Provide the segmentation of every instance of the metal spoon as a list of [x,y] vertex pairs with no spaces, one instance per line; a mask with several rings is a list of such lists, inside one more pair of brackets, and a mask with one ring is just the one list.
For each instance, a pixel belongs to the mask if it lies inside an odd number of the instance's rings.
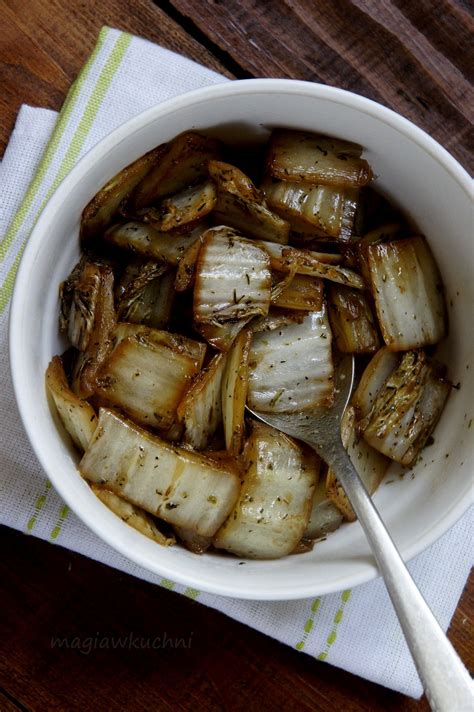
[[474,687],[468,672],[438,623],[408,571],[378,512],[353,466],[342,444],[340,432],[340,420],[350,397],[354,381],[354,358],[348,356],[342,358],[336,370],[336,396],[334,406],[296,414],[270,414],[250,411],[255,417],[285,433],[310,445],[337,472],[338,478],[364,530],[389,593],[431,707],[435,712],[462,712],[474,709]]

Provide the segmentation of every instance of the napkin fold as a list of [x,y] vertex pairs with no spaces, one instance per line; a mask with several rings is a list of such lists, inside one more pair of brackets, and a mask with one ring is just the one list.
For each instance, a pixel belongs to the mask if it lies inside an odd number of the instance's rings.
[[[353,589],[313,599],[283,602],[263,602],[228,599],[179,585],[143,570],[110,548],[83,525],[60,499],[43,473],[26,438],[16,407],[10,377],[8,354],[7,314],[16,272],[23,248],[40,211],[57,186],[81,156],[112,130],[133,116],[162,101],[189,90],[229,80],[195,63],[147,41],[110,28],[104,28],[100,33],[96,47],[71,89],[60,113],[23,105],[0,167],[0,185],[3,199],[0,211],[0,358],[0,523],[60,545],[133,575],[190,597],[314,657],[373,681],[414,697],[421,696],[422,688],[383,583],[380,579]],[[469,512],[444,536],[408,565],[412,574],[443,628],[447,629],[465,584],[472,562],[472,516]]]

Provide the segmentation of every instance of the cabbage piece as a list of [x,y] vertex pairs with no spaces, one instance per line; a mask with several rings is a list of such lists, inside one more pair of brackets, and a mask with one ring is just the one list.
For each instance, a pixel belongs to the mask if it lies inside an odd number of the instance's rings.
[[278,245],[274,242],[268,242],[265,240],[255,240],[256,244],[263,248],[269,254],[272,269],[282,272],[288,270],[289,257],[299,257],[301,262],[306,262],[306,260],[314,261],[318,263],[323,262],[330,265],[337,265],[341,263],[343,259],[342,255],[337,252],[316,252],[313,250],[302,249],[283,245]]
[[93,408],[88,402],[81,399],[70,390],[60,356],[55,356],[49,364],[46,373],[46,385],[55,405],[61,421],[76,446],[80,451],[84,451],[92,439],[97,423],[97,417]]
[[184,431],[184,425],[180,419],[176,418],[172,425],[168,428],[164,430],[161,428],[159,433],[160,437],[170,442],[180,443],[182,439]]
[[290,263],[290,258],[299,258],[299,262],[303,264],[322,263],[330,265],[336,265],[341,263],[343,259],[342,255],[338,253],[320,252],[281,245],[262,240],[255,240],[255,243],[262,247],[269,254],[272,268],[277,271],[287,271]]
[[236,167],[219,161],[210,161],[208,165],[209,174],[216,184],[217,188],[217,200],[213,216],[215,224],[223,224],[240,231],[247,236],[284,244],[288,243],[290,227],[288,223],[268,208],[262,193],[258,191],[250,179]]
[[222,149],[222,144],[217,140],[203,136],[194,132],[186,132],[181,134],[168,143],[159,148],[164,152],[159,162],[138,185],[133,194],[132,199],[133,205],[139,209],[155,203],[161,198],[178,192],[207,178],[207,160],[214,158],[218,158]]
[[267,316],[258,318],[253,321],[250,326],[252,333],[256,333],[268,331],[272,331],[291,324],[301,324],[307,315],[305,311],[279,309],[272,307]]
[[374,228],[365,234],[357,243],[362,247],[367,247],[370,245],[393,240],[396,236],[400,236],[402,229],[401,223],[397,222],[391,222],[385,223]]
[[160,146],[143,155],[116,175],[92,198],[83,211],[81,221],[81,241],[86,242],[95,237],[101,237],[117,212],[121,203],[134,189],[144,177],[162,157],[164,149]]
[[112,345],[114,348],[124,339],[130,337],[136,337],[139,341],[142,336],[145,340],[151,341],[158,346],[163,346],[179,353],[186,354],[197,363],[198,371],[202,368],[207,348],[206,344],[187,337],[180,334],[176,334],[161,330],[150,328],[144,325],[138,325],[130,323],[121,322],[116,326],[111,335],[112,341]]
[[176,348],[171,340],[164,338],[159,341],[150,334],[144,332],[121,339],[103,365],[98,375],[95,391],[103,404],[119,406],[138,423],[152,427],[166,429],[172,426],[176,420],[177,408],[192,380],[199,370],[199,362],[180,348]]
[[358,202],[358,188],[345,188],[307,183],[297,183],[267,179],[261,186],[270,208],[289,222],[292,229],[297,232],[325,239],[348,241],[352,236],[354,229],[354,223]]
[[124,499],[171,524],[189,529],[202,536],[213,536],[232,510],[239,495],[240,485],[239,477],[232,471],[197,453],[183,449],[162,440],[109,410],[101,409],[97,429],[91,443],[79,464],[79,470],[83,477],[89,481],[104,486]]
[[221,387],[226,361],[225,355],[221,353],[213,357],[208,366],[197,375],[191,386],[184,396],[178,407],[178,416],[184,423],[184,442],[197,450],[203,450],[209,445],[216,430],[222,422]]
[[366,284],[370,286],[370,276],[367,258],[367,248],[371,245],[379,244],[396,238],[402,230],[402,226],[398,223],[386,223],[368,232],[355,243],[356,252],[360,271]]
[[451,388],[450,383],[443,378],[444,370],[437,362],[429,360],[421,349],[404,353],[398,366],[388,377],[376,396],[371,410],[358,424],[359,429],[367,443],[380,452],[403,465],[412,466],[434,429],[440,417]]
[[235,454],[239,454],[243,447],[245,428],[244,416],[248,390],[248,366],[252,333],[249,329],[244,329],[238,335],[228,355],[222,383],[222,411],[225,437],[226,449]]
[[315,253],[311,251],[277,245],[262,241],[256,241],[258,245],[268,253],[272,270],[283,272],[293,271],[297,274],[302,274],[322,278],[359,289],[365,289],[365,283],[359,275],[351,270],[333,263],[333,256],[325,253]]
[[438,268],[426,240],[420,236],[386,243],[369,245],[366,252],[372,293],[375,301],[378,318],[384,340],[391,350],[401,351],[433,344],[441,340],[446,332],[446,311],[443,293],[443,287]]
[[312,500],[312,505],[309,520],[303,536],[306,539],[320,539],[339,528],[343,520],[343,516],[338,508],[328,497],[326,490],[326,475],[320,479],[315,488]]
[[201,554],[205,553],[212,543],[212,537],[207,537],[196,534],[194,531],[184,528],[175,526],[174,531],[181,542],[187,549],[196,554]]
[[139,259],[128,264],[120,281],[117,291],[117,313],[120,320],[132,323],[142,324],[156,328],[163,328],[169,324],[174,301],[174,286],[175,274],[165,265],[154,262],[144,262]]
[[224,227],[210,229],[205,235],[197,262],[193,301],[194,320],[197,325],[206,324],[217,326],[250,318],[256,315],[265,315],[268,311],[270,303],[271,285],[270,260],[265,251],[250,241],[237,235],[234,231]]
[[227,352],[231,347],[240,331],[249,323],[253,317],[251,315],[233,322],[227,322],[220,325],[216,325],[204,323],[195,325],[196,329],[205,340],[213,347],[220,351]]
[[58,324],[60,332],[68,332],[69,318],[74,290],[75,283],[82,271],[86,258],[82,255],[80,259],[69,275],[59,286],[59,298],[60,302],[59,309],[59,315]]
[[153,225],[135,221],[114,225],[104,234],[105,239],[116,246],[159,262],[163,262],[171,266],[177,266],[183,256],[202,234],[203,228],[199,226],[192,230],[184,233],[164,232],[159,231]]
[[362,147],[350,142],[325,136],[307,132],[277,129],[272,134],[270,140],[266,163],[268,172],[272,175],[282,180],[326,185],[345,186],[361,186],[366,185],[373,179],[373,174],[368,162],[361,158]]
[[[235,455],[224,449],[208,449],[205,454],[207,458],[234,472],[241,480],[244,472],[244,464],[241,457]],[[221,448],[221,441],[219,436],[216,436],[211,444],[212,448],[215,446]]]
[[377,245],[383,242],[387,242],[394,239],[399,236],[402,229],[400,223],[392,222],[394,223],[385,223],[371,230],[354,243],[355,253],[355,257],[359,266],[359,270],[363,278],[366,285],[370,285],[370,275],[367,257],[367,248],[371,245]]
[[72,389],[79,397],[84,398],[91,396],[95,389],[97,374],[112,347],[111,335],[116,323],[116,316],[114,304],[114,275],[112,269],[107,266],[100,266],[100,285],[94,311],[94,322],[86,350],[79,353],[74,367],[72,385]]
[[250,408],[263,412],[296,412],[311,408],[332,405],[334,392],[334,370],[331,346],[332,336],[327,317],[325,305],[319,311],[309,312],[301,323],[290,324],[274,330],[261,332],[254,334],[249,361],[249,389],[248,400]]
[[179,262],[176,274],[174,285],[175,291],[179,293],[191,289],[194,285],[197,261],[202,243],[202,238],[199,238],[187,248]]
[[376,396],[386,380],[396,368],[400,361],[401,356],[399,353],[391,351],[385,346],[380,349],[374,355],[365,369],[362,375],[358,385],[351,399],[351,403],[357,410],[358,419],[364,418],[371,410],[375,401]]
[[267,316],[254,318],[250,316],[235,322],[228,322],[219,326],[204,324],[195,325],[200,334],[211,345],[218,350],[226,352],[231,348],[238,334],[247,326],[254,333],[265,331],[272,330],[283,324],[287,324],[302,323],[305,316],[306,312],[294,310],[271,310]]
[[166,546],[174,545],[177,541],[173,535],[165,535],[159,529],[156,523],[150,515],[142,509],[132,504],[105,488],[95,484],[91,484],[91,488],[94,493],[108,509],[137,531],[161,545]]
[[272,296],[272,303],[274,306],[288,309],[304,311],[317,311],[321,309],[323,298],[323,282],[320,278],[295,274],[287,285],[282,288],[276,296]]
[[214,545],[236,555],[251,558],[277,558],[291,553],[299,542],[307,526],[317,474],[309,468],[305,468],[303,454],[296,442],[280,432],[261,423],[253,422],[251,436],[246,448],[246,469],[239,498],[233,511],[214,538]]
[[216,203],[216,190],[213,182],[209,180],[185,190],[164,200],[161,205],[160,210],[160,229],[166,231],[186,226],[188,227],[193,226],[202,221],[213,209]]
[[60,285],[60,298],[61,302],[60,319],[60,331],[67,331],[70,344],[80,351],[85,351],[89,344],[94,325],[96,309],[99,298],[101,279],[101,269],[100,265],[82,258],[69,277]]
[[380,347],[380,339],[370,304],[364,292],[340,285],[331,284],[328,291],[328,309],[330,322],[337,348],[340,352],[357,354],[372,353]]
[[272,278],[271,303],[274,304],[283,291],[290,286],[296,274],[296,268],[293,264],[291,270],[285,273],[272,272]]
[[[370,495],[374,493],[385,475],[389,465],[389,459],[369,445],[360,436],[357,431],[356,420],[356,411],[354,407],[348,407],[341,420],[341,437],[344,446],[354,467]],[[329,468],[326,483],[327,496],[333,502],[348,521],[354,521],[356,517],[342,487],[337,478],[337,473],[333,468]]]

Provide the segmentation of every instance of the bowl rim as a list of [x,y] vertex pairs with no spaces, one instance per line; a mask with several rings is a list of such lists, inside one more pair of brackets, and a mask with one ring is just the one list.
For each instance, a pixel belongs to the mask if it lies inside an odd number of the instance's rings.
[[[396,112],[372,100],[346,90],[311,82],[288,79],[247,79],[221,83],[184,93],[154,106],[123,123],[102,139],[83,156],[58,186],[43,209],[30,234],[18,268],[10,308],[9,331],[9,347],[10,367],[15,398],[25,432],[44,471],[58,493],[81,521],[103,541],[131,561],[160,576],[166,577],[177,583],[227,597],[256,600],[286,600],[307,598],[332,593],[356,586],[374,579],[380,575],[372,559],[360,564],[360,573],[339,577],[336,585],[323,583],[315,590],[314,584],[288,582],[288,587],[275,588],[272,584],[262,584],[256,592],[252,583],[244,581],[228,584],[225,580],[219,583],[207,582],[205,576],[190,575],[168,564],[157,565],[145,555],[114,540],[106,527],[104,531],[91,514],[77,506],[61,476],[49,464],[47,444],[43,443],[37,430],[28,393],[23,383],[22,370],[15,365],[21,362],[21,314],[24,297],[27,293],[28,275],[33,267],[36,248],[44,229],[54,218],[65,194],[69,193],[87,171],[124,140],[164,115],[170,114],[186,107],[230,96],[251,96],[257,94],[275,94],[298,95],[325,100],[354,108],[385,123],[416,143],[447,170],[467,195],[471,196],[471,179],[468,173],[452,155],[426,132]],[[466,481],[466,489],[451,505],[440,520],[436,521],[412,544],[403,548],[400,552],[404,561],[408,561],[426,549],[451,528],[471,505],[470,486]]]

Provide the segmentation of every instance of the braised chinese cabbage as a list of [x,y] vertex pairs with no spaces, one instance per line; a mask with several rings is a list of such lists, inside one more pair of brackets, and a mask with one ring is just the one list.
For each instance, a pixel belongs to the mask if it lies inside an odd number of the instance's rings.
[[105,239],[117,247],[128,250],[132,253],[139,254],[158,262],[162,262],[172,266],[177,266],[185,253],[199,238],[203,229],[199,226],[192,230],[170,234],[171,230],[163,232],[148,223],[133,221],[125,223],[120,223],[109,228],[105,234]]
[[210,161],[208,165],[209,173],[217,187],[217,202],[215,207],[214,220],[216,224],[225,224],[245,233],[249,237],[259,238],[287,245],[290,227],[288,223],[270,210],[262,193],[256,189],[251,180],[237,168],[228,164],[217,161]]
[[116,297],[118,318],[123,321],[145,325],[156,328],[163,328],[167,326],[170,320],[175,296],[174,284],[175,274],[167,265],[145,260],[138,258],[127,265],[118,286]]
[[367,248],[367,257],[371,288],[384,341],[391,350],[403,351],[435,344],[444,336],[446,329],[446,317],[442,283],[438,268],[426,240],[422,237],[418,236],[412,238],[371,245]]
[[166,339],[160,339],[151,331],[128,336],[119,341],[102,366],[98,374],[95,392],[100,398],[101,402],[121,408],[140,424],[145,425],[149,424],[155,428],[164,429],[171,426],[176,419],[178,406],[192,379],[199,371],[199,362],[183,349],[174,347],[174,343]]
[[234,509],[214,539],[214,545],[237,555],[252,558],[277,558],[291,553],[301,539],[309,521],[313,491],[316,483],[316,473],[303,465],[305,461],[301,448],[289,437],[261,423],[254,422],[245,457],[246,468],[240,495]]
[[220,326],[229,323],[241,322],[253,316],[264,315],[268,312],[271,294],[271,284],[270,261],[266,252],[251,241],[226,228],[213,228],[204,235],[203,242],[197,261],[193,300],[194,320],[197,326],[203,325]]
[[259,246],[266,251],[270,258],[271,268],[276,271],[287,272],[317,277],[359,289],[364,289],[365,285],[361,276],[352,270],[341,266],[336,263],[340,261],[341,257],[323,253],[317,254],[312,251],[290,247],[259,241]]
[[124,499],[171,524],[188,528],[203,536],[213,536],[231,511],[239,495],[240,481],[233,470],[222,466],[200,454],[175,446],[144,430],[110,410],[101,409],[97,428],[92,441],[79,464],[79,471],[89,481],[103,486]]
[[82,256],[59,288],[59,330],[71,347],[50,362],[46,374],[47,396],[81,458],[77,468],[97,498],[121,520],[163,547],[178,543],[197,555],[210,551],[257,559],[302,554],[356,516],[337,476],[311,449],[256,420],[250,410],[265,413],[304,413],[315,408],[330,408],[335,397],[334,370],[341,353],[354,354],[359,379],[341,422],[341,439],[369,494],[375,493],[392,461],[411,468],[432,435],[451,389],[445,367],[437,361],[433,349],[448,333],[442,278],[426,238],[414,231],[411,221],[373,187],[374,173],[362,154],[364,148],[341,138],[277,127],[270,133],[264,151],[231,146],[196,131],[187,131],[148,152],[111,179],[83,209],[80,232]]
[[269,207],[289,222],[292,229],[298,233],[302,233],[325,239],[339,239],[347,242],[353,233],[354,222],[358,203],[358,188],[339,188],[328,185],[317,185],[302,182],[276,181],[268,178],[262,187]]
[[326,482],[327,478],[326,472],[324,475],[320,475],[318,482],[314,490],[309,520],[303,535],[303,539],[316,540],[324,538],[330,533],[338,529],[343,520],[343,515],[338,507],[331,500],[328,495]]
[[428,358],[423,350],[405,352],[399,364],[382,384],[375,398],[372,408],[359,424],[359,428],[366,442],[381,453],[406,466],[412,465],[431,434],[440,416],[451,387],[444,377],[444,368],[434,360]]
[[340,352],[357,354],[372,353],[380,347],[380,339],[370,303],[364,293],[359,290],[335,284],[329,287],[328,294],[329,317],[337,348]]
[[245,431],[245,407],[247,399],[249,379],[249,359],[252,340],[252,334],[251,330],[244,329],[239,334],[233,344],[226,361],[223,377],[221,393],[221,403],[225,441],[225,445],[228,451],[237,455],[241,452],[244,443]]
[[362,147],[350,142],[306,132],[286,130],[275,130],[270,140],[267,161],[267,166],[270,174],[283,180],[325,185],[344,186],[362,186],[368,184],[374,176],[368,162],[360,157],[362,153]]
[[103,363],[111,349],[111,336],[117,320],[114,299],[114,273],[111,267],[104,265],[99,268],[100,279],[97,297],[90,326],[90,331],[87,341],[87,346],[82,352],[80,349],[75,363],[72,379],[72,390],[79,396],[83,398],[89,397],[94,393],[97,383],[97,375]]
[[157,525],[157,521],[153,518],[145,511],[105,488],[95,484],[91,484],[91,488],[94,493],[106,507],[128,524],[142,534],[162,545],[167,546],[175,544],[177,539],[172,535],[166,535],[159,530]]
[[177,413],[184,425],[184,442],[197,450],[204,450],[210,443],[214,434],[222,420],[222,407],[221,400],[222,380],[226,363],[226,356],[221,353],[215,355],[207,367],[198,373],[190,388],[188,389],[178,407]]
[[55,356],[48,366],[46,373],[46,385],[56,407],[60,420],[76,446],[81,451],[86,450],[94,434],[97,423],[97,417],[93,408],[90,404],[73,393],[69,386],[62,362],[59,356]]
[[162,202],[160,220],[160,229],[166,231],[185,226],[189,227],[197,224],[212,211],[216,203],[216,188],[212,181],[208,180],[203,183],[185,190],[167,199]]
[[175,195],[184,189],[196,184],[207,177],[207,162],[211,159],[220,157],[222,149],[220,142],[193,132],[187,132],[180,135],[168,143],[161,146],[160,160],[154,163],[152,170],[148,171],[132,193],[131,201],[137,209],[156,204],[159,199],[165,196]]
[[85,243],[95,237],[99,238],[108,226],[122,203],[151,170],[156,163],[160,162],[164,153],[164,146],[159,146],[138,159],[133,163],[125,168],[108,182],[92,199],[84,209],[81,222],[81,238]]
[[333,379],[334,371],[331,346],[332,336],[327,317],[326,309],[322,307],[320,311],[308,312],[301,323],[293,323],[268,331],[261,332],[254,335],[250,352],[249,369],[250,367],[248,401],[251,408],[258,411],[271,413],[290,412],[297,412],[305,409],[331,405],[333,401]]
[[83,258],[77,265],[70,276],[60,287],[61,304],[60,319],[60,327],[62,331],[66,331],[70,343],[80,351],[85,351],[89,345],[94,325],[97,306],[100,298],[102,276],[101,265]]
[[291,277],[286,284],[284,272],[277,286],[281,285],[281,287],[272,291],[272,297],[271,302],[276,307],[306,311],[317,311],[321,309],[323,301],[324,286],[323,282],[320,278],[288,273]]

